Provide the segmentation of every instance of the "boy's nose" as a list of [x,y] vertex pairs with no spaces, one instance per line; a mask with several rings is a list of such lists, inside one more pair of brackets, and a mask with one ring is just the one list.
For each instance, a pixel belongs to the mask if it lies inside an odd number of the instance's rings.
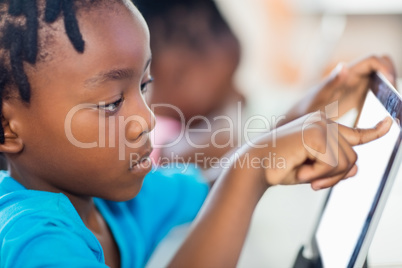
[[137,140],[141,138],[146,134],[153,130],[155,122],[155,117],[153,113],[148,106],[144,101],[140,101],[135,104],[134,110],[132,114],[129,118],[126,118],[127,121],[125,125],[125,129],[126,137],[127,141],[131,141],[132,142]]

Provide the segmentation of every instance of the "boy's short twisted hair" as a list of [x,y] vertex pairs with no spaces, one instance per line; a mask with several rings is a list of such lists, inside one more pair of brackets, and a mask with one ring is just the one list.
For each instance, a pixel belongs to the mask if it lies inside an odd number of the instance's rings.
[[[0,0],[0,111],[2,111],[2,99],[9,93],[10,89],[18,89],[19,95],[23,101],[29,102],[31,95],[31,89],[27,74],[24,70],[24,62],[34,65],[39,60],[45,60],[47,54],[44,48],[46,42],[39,40],[39,32],[41,28],[54,22],[62,16],[64,20],[64,25],[66,33],[75,50],[80,53],[84,53],[85,43],[80,31],[76,13],[81,7],[89,7],[99,3],[108,4],[118,2],[109,0]],[[5,143],[4,130],[2,124],[0,124],[0,143]]]

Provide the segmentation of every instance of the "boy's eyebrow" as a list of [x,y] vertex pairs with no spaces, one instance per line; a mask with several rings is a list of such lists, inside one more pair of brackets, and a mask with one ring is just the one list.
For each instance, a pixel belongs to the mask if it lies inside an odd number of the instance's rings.
[[89,88],[96,87],[96,85],[103,83],[110,80],[121,80],[125,79],[130,78],[134,75],[134,71],[131,69],[114,69],[106,72],[102,72],[97,74],[93,77],[86,80],[85,82],[85,86]]
[[[96,85],[104,83],[108,81],[115,80],[121,80],[128,79],[134,76],[134,70],[132,69],[126,68],[128,69],[113,69],[106,72],[101,72],[97,74],[93,77],[88,79],[84,82],[85,87],[90,88],[96,87]],[[144,73],[150,64],[151,60],[151,57],[147,62],[144,71]]]

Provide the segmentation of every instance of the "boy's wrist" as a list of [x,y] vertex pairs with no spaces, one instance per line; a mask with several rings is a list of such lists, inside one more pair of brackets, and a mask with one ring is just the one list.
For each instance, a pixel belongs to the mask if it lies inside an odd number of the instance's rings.
[[268,162],[272,159],[268,155],[272,155],[270,148],[271,139],[271,135],[268,133],[257,140],[245,145],[239,149],[236,153],[232,155],[231,169],[237,170],[241,173],[247,174],[246,179],[251,182],[255,184],[259,189],[262,195],[268,188],[272,186],[268,181],[266,177],[266,169],[270,167],[271,163]]

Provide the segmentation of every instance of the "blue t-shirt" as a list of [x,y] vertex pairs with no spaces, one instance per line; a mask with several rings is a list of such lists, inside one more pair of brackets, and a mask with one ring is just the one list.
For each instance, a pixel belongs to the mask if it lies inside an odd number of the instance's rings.
[[[68,198],[62,194],[39,191],[29,190],[9,176],[8,172],[0,171],[0,267],[105,267],[103,251],[100,244],[90,230],[86,227]],[[194,171],[191,176],[172,172],[168,174],[161,171],[148,174],[145,180],[141,191],[134,199],[124,202],[113,202],[95,198],[95,204],[109,226],[120,251],[121,267],[143,267],[146,263],[157,244],[169,231],[172,227],[192,220],[196,215],[208,192],[208,186],[202,179],[200,173]]]

